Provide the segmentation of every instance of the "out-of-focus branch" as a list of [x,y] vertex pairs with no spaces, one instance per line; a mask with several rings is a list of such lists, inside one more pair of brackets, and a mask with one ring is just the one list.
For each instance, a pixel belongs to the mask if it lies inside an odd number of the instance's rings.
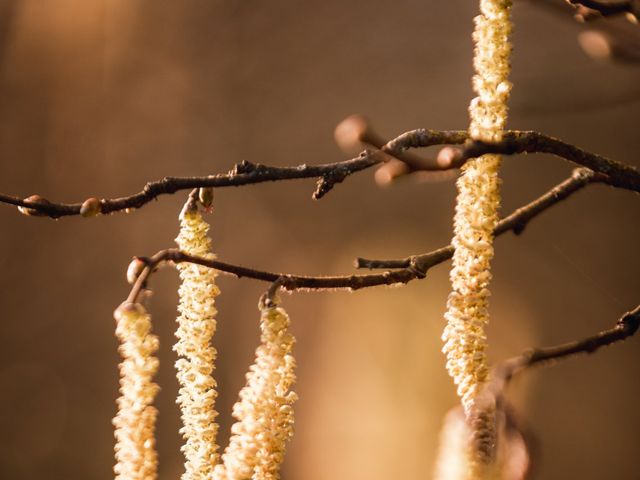
[[640,15],[640,3],[636,0],[621,0],[614,2],[606,2],[595,0],[565,0],[571,5],[577,9],[577,14],[585,20],[590,19],[594,13],[600,16],[607,17],[624,14],[630,15],[630,20],[635,23]]
[[457,172],[442,169],[436,158],[422,158],[406,151],[393,150],[397,146],[389,142],[374,129],[370,123],[364,116],[355,114],[346,118],[337,125],[334,134],[336,142],[344,152],[349,152],[363,148],[374,148],[380,150],[389,157],[376,171],[374,178],[379,185],[386,186],[398,178],[411,174],[416,178],[428,181],[443,181],[452,179]]
[[[531,220],[548,209],[590,184],[602,181],[602,176],[595,173],[591,170],[584,168],[577,168],[570,177],[554,187],[538,198],[526,205],[519,208],[499,222],[494,229],[494,235],[498,236],[509,231],[520,234]],[[356,259],[356,267],[373,269],[402,268],[413,266],[424,271],[438,262],[448,260],[453,254],[454,250],[453,246],[449,245],[434,252],[407,257],[403,259],[387,260],[377,260],[360,258]]]

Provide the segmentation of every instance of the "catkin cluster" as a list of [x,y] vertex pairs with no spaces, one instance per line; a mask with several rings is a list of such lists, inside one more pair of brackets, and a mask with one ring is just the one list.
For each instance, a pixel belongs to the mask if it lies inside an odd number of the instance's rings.
[[291,353],[295,342],[294,338],[288,329],[290,322],[288,315],[282,308],[271,305],[261,307],[261,344],[256,351],[256,358],[248,373],[246,386],[240,392],[238,402],[234,405],[233,414],[237,421],[232,427],[232,435],[229,445],[222,456],[223,463],[216,467],[213,478],[217,480],[275,480],[279,479],[279,468],[284,459],[286,444],[293,434],[293,404],[297,397],[291,389],[295,380],[295,360]]
[[[449,297],[445,317],[448,322],[443,335],[445,344],[443,350],[447,356],[447,369],[457,385],[465,411],[469,416],[475,398],[488,375],[486,352],[487,343],[484,329],[489,317],[488,312],[489,284],[491,279],[490,262],[493,256],[493,231],[498,219],[498,211],[500,200],[498,170],[500,159],[497,155],[486,155],[466,163],[457,184],[458,188],[453,244],[455,248],[451,273],[452,291]],[[470,104],[471,123],[470,132],[472,138],[487,141],[499,141],[506,121],[507,109],[506,103],[510,89],[508,78],[510,49],[510,0],[481,0],[481,15],[475,19],[476,26],[473,38],[476,44],[474,60],[476,71],[473,84],[477,95]]]
[[120,396],[117,401],[118,411],[114,421],[116,443],[115,448],[116,464],[114,468],[116,480],[152,480],[156,478],[157,468],[157,457],[154,434],[157,411],[152,405],[159,388],[152,380],[158,368],[158,360],[154,355],[158,348],[158,338],[151,333],[151,319],[141,304],[125,303],[118,308],[114,315],[117,323],[116,335],[120,341],[119,351],[123,359],[119,366],[120,370]]
[[[285,446],[293,433],[293,403],[297,397],[291,390],[294,380],[295,360],[291,353],[295,340],[289,331],[290,321],[285,311],[273,303],[261,304],[261,344],[256,351],[256,358],[248,373],[246,386],[241,390],[238,401],[233,408],[233,415],[237,421],[232,427],[231,440],[220,460],[216,441],[218,426],[215,421],[217,414],[215,410],[216,384],[212,376],[216,354],[210,343],[216,328],[214,299],[220,293],[215,283],[215,270],[193,264],[185,263],[178,266],[182,281],[179,291],[180,299],[177,336],[178,340],[174,348],[180,357],[176,364],[180,386],[178,401],[182,410],[183,427],[181,431],[186,441],[182,449],[186,457],[184,480],[206,479],[211,480],[275,480],[279,478],[279,469],[284,458]],[[204,258],[214,258],[208,233],[209,227],[195,206],[188,202],[180,217],[180,232],[176,240],[181,251]]]
[[[212,375],[216,356],[216,352],[211,343],[216,327],[214,299],[220,293],[215,283],[216,274],[215,270],[190,263],[182,263],[177,266],[182,282],[179,288],[178,327],[176,333],[178,340],[174,347],[179,357],[176,363],[177,376],[180,386],[177,401],[181,408],[183,425],[180,431],[186,443],[181,447],[185,457],[185,471],[182,480],[195,480],[207,478],[211,474],[218,459],[216,439],[218,428],[216,421],[215,401],[217,396],[216,383]],[[180,232],[176,240],[181,251],[196,256],[207,258],[214,258],[211,249],[211,242],[207,235],[209,227],[197,209],[188,204],[180,215]]]

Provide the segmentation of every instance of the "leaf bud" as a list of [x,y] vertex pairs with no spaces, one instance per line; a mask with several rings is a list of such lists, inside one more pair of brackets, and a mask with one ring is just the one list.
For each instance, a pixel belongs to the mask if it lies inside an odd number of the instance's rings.
[[98,198],[92,197],[84,201],[80,209],[80,215],[83,217],[91,217],[96,216],[101,213],[102,206],[101,202]]
[[212,205],[214,197],[214,189],[211,187],[202,187],[198,189],[198,198],[200,202],[206,209],[210,209]]
[[[19,206],[18,209],[22,214],[29,216],[47,216],[47,214],[39,211],[39,210],[23,206]],[[32,195],[22,200],[27,203],[28,203],[45,205],[51,203],[40,195]]]
[[133,285],[137,280],[139,276],[142,272],[146,265],[145,262],[136,257],[135,256],[128,266],[126,275],[128,283]]

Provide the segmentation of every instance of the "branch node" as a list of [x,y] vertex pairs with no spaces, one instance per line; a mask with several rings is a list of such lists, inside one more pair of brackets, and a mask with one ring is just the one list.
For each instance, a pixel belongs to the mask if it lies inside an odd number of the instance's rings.
[[410,263],[408,269],[414,274],[417,279],[422,279],[426,277],[428,271],[428,267],[425,261],[418,256],[411,256],[410,259]]
[[[51,205],[51,202],[39,195],[32,195],[22,200],[27,204],[31,206],[38,207],[47,206]],[[50,216],[50,215],[36,208],[31,208],[23,206],[18,206],[18,211],[24,215],[31,216]]]
[[261,311],[266,308],[274,308],[280,303],[280,299],[278,294],[280,290],[283,286],[286,281],[285,277],[281,276],[275,281],[271,284],[269,288],[259,299],[258,307]]
[[258,166],[257,165],[245,160],[243,160],[235,165],[230,173],[234,175],[245,174],[250,173],[256,170]]

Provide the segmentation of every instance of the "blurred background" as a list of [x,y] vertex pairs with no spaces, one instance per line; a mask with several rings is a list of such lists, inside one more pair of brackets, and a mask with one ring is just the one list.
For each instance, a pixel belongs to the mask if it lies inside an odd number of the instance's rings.
[[[333,128],[350,113],[365,114],[379,133],[389,138],[412,128],[466,129],[472,71],[470,34],[477,1],[295,1],[0,0],[0,191],[25,197],[37,193],[54,201],[77,202],[91,196],[112,197],[138,192],[146,181],[169,175],[201,175],[224,172],[241,160],[277,165],[315,164],[348,158],[333,141]],[[113,418],[118,386],[118,358],[112,311],[129,293],[124,271],[133,255],[148,255],[172,246],[184,194],[176,194],[128,215],[53,220],[21,216],[13,207],[0,206],[0,479],[112,479]],[[426,279],[401,288],[380,288],[354,293],[300,293],[283,298],[297,336],[298,387],[296,434],[288,452],[283,478],[364,480],[431,477],[443,416],[457,401],[440,352],[448,279],[447,264],[433,268]],[[638,304],[640,203],[635,195],[596,184],[535,220],[520,238],[509,233],[497,240],[490,330],[491,358],[495,363],[530,346],[556,344],[595,333]],[[313,180],[217,190],[211,232],[220,259],[258,268],[304,274],[350,273],[353,257],[394,258],[430,250],[449,243],[455,195],[454,181],[423,183],[404,177],[385,189],[375,185],[372,171],[353,176],[320,201],[312,201]],[[640,71],[637,54],[640,28],[620,19],[580,25],[563,1],[515,1],[515,46],[510,128],[538,130],[618,160],[639,165]],[[640,440],[639,338],[592,355],[524,374],[513,382],[508,395],[538,442],[535,479],[640,479],[636,455]],[[258,341],[257,300],[267,285],[221,276],[217,345],[221,444],[226,445],[231,409]],[[162,343],[158,435],[161,480],[178,479],[182,470],[172,346],[178,279],[169,267],[153,277],[150,309]],[[571,166],[556,158],[535,155],[504,160],[504,213],[528,202],[570,174]]]

